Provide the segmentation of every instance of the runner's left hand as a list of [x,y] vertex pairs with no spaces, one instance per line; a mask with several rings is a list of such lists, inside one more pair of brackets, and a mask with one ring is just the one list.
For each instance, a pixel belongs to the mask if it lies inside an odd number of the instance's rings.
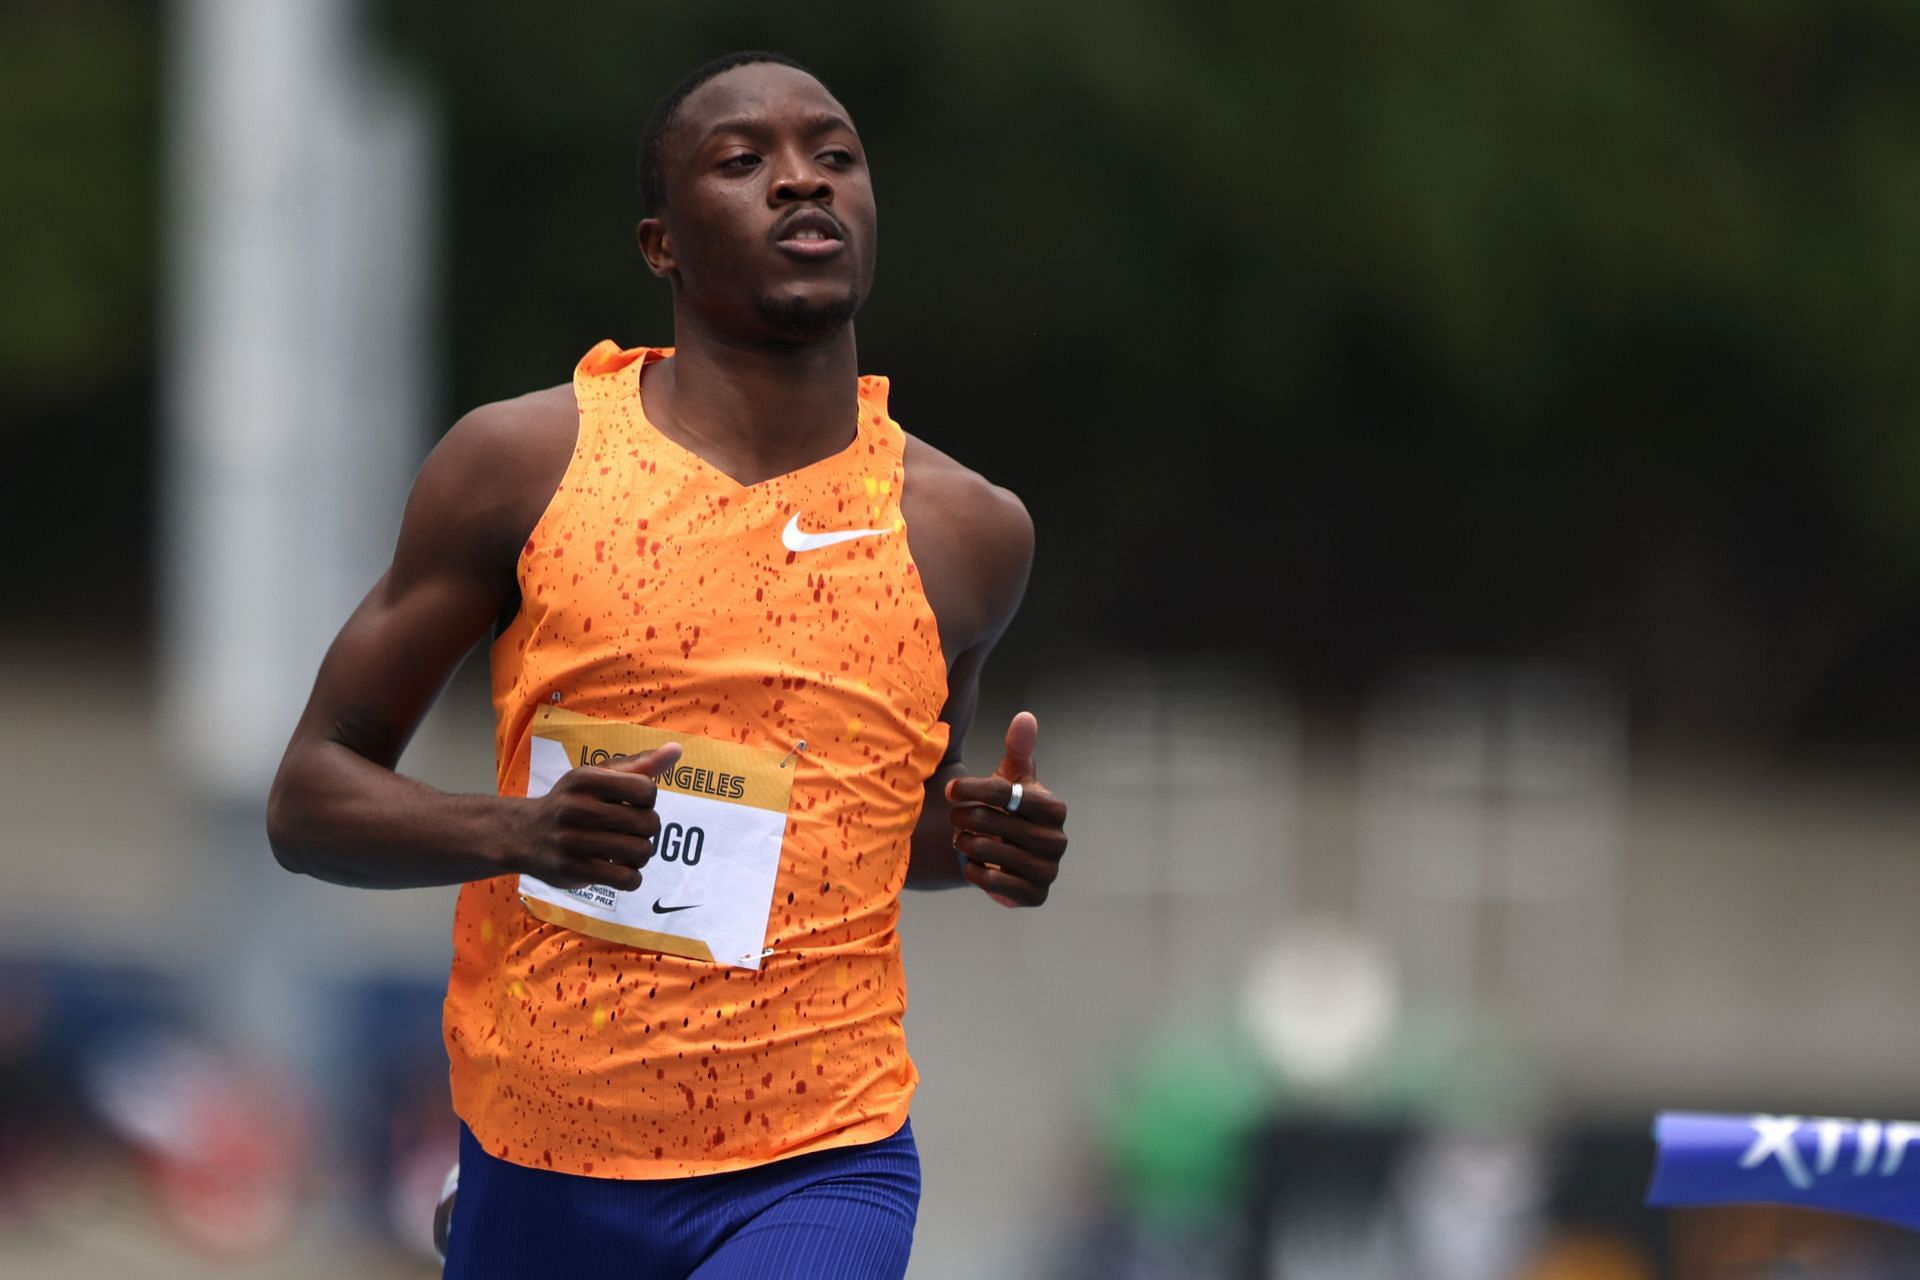
[[[1005,907],[1038,906],[1045,902],[1068,843],[1063,830],[1067,805],[1038,781],[1032,753],[1037,737],[1037,719],[1028,711],[1016,714],[1007,731],[1003,758],[992,776],[956,778],[945,788],[955,832],[953,846],[963,856],[961,875]],[[1015,782],[1023,787],[1018,812],[1007,812]]]

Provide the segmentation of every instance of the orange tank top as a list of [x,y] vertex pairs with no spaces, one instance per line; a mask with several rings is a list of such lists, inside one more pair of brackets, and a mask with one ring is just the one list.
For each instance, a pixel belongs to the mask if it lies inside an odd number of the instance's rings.
[[[673,956],[573,931],[530,914],[512,876],[466,884],[458,900],[445,1028],[455,1109],[489,1153],[519,1164],[593,1176],[645,1179],[722,1171],[889,1136],[903,1123],[918,1075],[904,1047],[905,990],[897,923],[913,828],[947,741],[945,660],[901,520],[904,431],[887,416],[885,379],[861,378],[855,440],[839,453],[789,474],[744,487],[664,436],[645,419],[639,393],[642,370],[671,351],[599,344],[575,370],[578,440],[561,484],[518,558],[521,610],[491,648],[499,794],[527,794],[533,720],[540,707],[787,753],[799,744],[760,969]],[[887,532],[839,542],[792,536],[857,528]]]

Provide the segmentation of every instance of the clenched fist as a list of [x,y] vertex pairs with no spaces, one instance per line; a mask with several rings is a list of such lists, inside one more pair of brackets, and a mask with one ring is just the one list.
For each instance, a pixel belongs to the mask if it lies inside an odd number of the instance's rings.
[[641,869],[652,855],[661,824],[654,809],[657,790],[654,777],[680,759],[680,744],[670,743],[638,755],[615,758],[603,766],[578,766],[560,777],[547,793],[512,809],[512,869],[564,890],[598,884],[629,892],[642,883]]
[[992,776],[956,778],[946,788],[946,798],[952,803],[953,845],[962,858],[961,875],[1004,906],[1038,906],[1045,902],[1067,846],[1064,824],[1068,807],[1038,780],[1032,755],[1037,738],[1037,719],[1028,711],[1015,715],[1006,734],[1004,756]]

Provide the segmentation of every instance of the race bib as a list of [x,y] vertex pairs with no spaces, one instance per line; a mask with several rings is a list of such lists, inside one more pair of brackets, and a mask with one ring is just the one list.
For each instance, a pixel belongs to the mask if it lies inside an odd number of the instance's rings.
[[645,726],[601,720],[544,704],[533,717],[528,797],[544,796],[568,770],[648,751],[669,742],[680,742],[684,753],[671,770],[658,774],[655,810],[662,825],[653,856],[642,869],[642,886],[631,893],[600,885],[560,890],[526,874],[519,881],[523,904],[536,918],[597,937],[659,952],[757,970],[761,963],[790,799],[794,756]]

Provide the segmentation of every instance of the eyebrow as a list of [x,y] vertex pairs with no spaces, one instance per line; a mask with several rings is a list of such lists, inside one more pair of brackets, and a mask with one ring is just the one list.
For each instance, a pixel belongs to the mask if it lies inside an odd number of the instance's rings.
[[[707,131],[705,137],[710,138],[723,133],[734,132],[762,138],[770,133],[772,127],[764,117],[752,116],[735,116],[715,122]],[[852,124],[842,116],[829,112],[823,112],[808,117],[803,124],[803,132],[810,136],[836,131],[843,131],[858,136]]]

